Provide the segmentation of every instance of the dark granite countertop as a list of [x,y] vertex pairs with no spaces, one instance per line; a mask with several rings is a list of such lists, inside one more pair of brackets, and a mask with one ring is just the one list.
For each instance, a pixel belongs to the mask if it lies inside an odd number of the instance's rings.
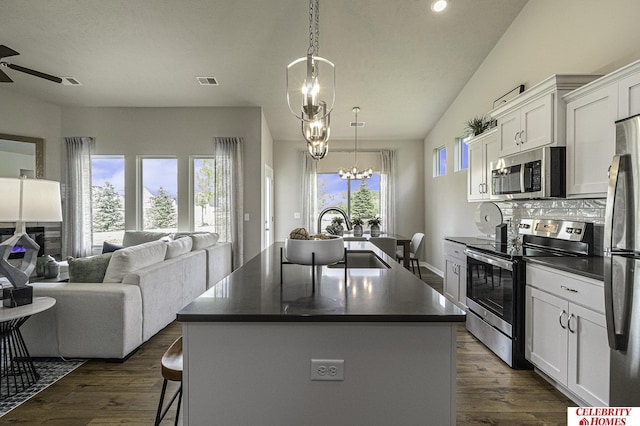
[[604,271],[603,267],[604,263],[603,257],[597,256],[590,256],[586,257],[539,257],[525,258],[526,262],[533,264],[537,264],[564,271],[601,281],[604,281]]
[[370,242],[344,242],[348,250],[371,250],[389,265],[390,269],[349,268],[346,287],[344,267],[317,267],[315,282],[316,290],[312,293],[312,266],[289,264],[282,265],[284,280],[280,284],[280,249],[284,243],[276,243],[252,259],[204,293],[177,314],[177,320],[185,322],[465,322],[464,312],[371,243]]
[[[533,264],[537,264],[598,280],[602,281],[604,279],[603,264],[603,258],[599,256],[577,257],[554,256],[532,257],[524,256],[525,261]],[[469,246],[473,246],[490,244],[493,241],[475,237],[445,237],[446,240],[455,242]]]
[[495,243],[495,239],[490,237],[482,238],[484,237],[445,237],[445,240],[466,245],[467,246],[480,245],[484,245],[488,244]]

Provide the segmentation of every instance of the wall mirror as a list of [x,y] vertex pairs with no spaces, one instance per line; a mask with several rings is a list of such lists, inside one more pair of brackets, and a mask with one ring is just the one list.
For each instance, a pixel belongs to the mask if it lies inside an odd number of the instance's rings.
[[23,174],[29,178],[44,178],[44,139],[24,136],[4,134],[0,134],[0,177],[19,177]]

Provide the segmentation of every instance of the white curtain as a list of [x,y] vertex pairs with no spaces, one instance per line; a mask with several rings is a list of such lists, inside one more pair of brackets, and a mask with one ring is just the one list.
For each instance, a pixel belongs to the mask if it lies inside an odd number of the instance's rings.
[[92,211],[91,188],[91,152],[94,142],[94,138],[88,137],[65,137],[67,168],[66,173],[63,229],[64,227],[63,245],[62,249],[64,256],[83,257],[92,255]]
[[302,226],[311,234],[318,233],[321,231],[316,229],[316,219],[318,214],[317,209],[317,161],[310,157],[306,151],[301,151],[299,155],[302,166],[302,199],[303,203],[302,208]]
[[242,158],[243,142],[242,138],[233,138],[215,137],[214,142],[215,181],[214,190],[214,231],[220,234],[220,240],[231,242],[233,247],[233,265],[235,269],[243,264],[243,163]]
[[395,184],[396,180],[395,173],[395,151],[389,150],[381,150],[381,157],[380,195],[381,213],[382,224],[381,227],[386,232],[393,234],[396,232],[395,197]]

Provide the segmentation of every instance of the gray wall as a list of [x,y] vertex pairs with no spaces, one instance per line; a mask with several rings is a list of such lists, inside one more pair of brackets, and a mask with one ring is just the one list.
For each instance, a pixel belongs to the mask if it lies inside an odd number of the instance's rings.
[[[188,194],[189,188],[189,155],[211,155],[213,147],[213,136],[243,137],[245,141],[244,152],[245,181],[244,212],[250,214],[250,221],[244,223],[244,255],[245,261],[259,253],[261,249],[261,192],[263,175],[255,172],[262,169],[262,152],[263,124],[261,108],[63,108],[61,135],[66,136],[91,136],[96,138],[95,154],[125,154],[126,192],[126,206],[136,206],[136,192],[129,189],[136,188],[136,155],[169,155],[178,157],[178,189],[180,194]],[[178,227],[182,230],[188,229],[188,215],[182,213],[189,211],[190,206],[186,197],[180,197],[178,206],[179,212]],[[135,210],[127,207],[126,218],[126,227],[133,230],[136,225]]]
[[36,99],[17,94],[0,87],[0,133],[41,138],[45,139],[45,178],[59,181],[61,176],[61,107],[49,104]]
[[[358,150],[366,151],[388,149],[395,150],[397,163],[396,206],[396,233],[401,235],[410,236],[415,232],[421,232],[423,228],[424,204],[423,144],[417,140],[398,140],[394,141],[372,140],[358,140]],[[274,167],[276,218],[275,229],[276,227],[275,241],[283,241],[292,229],[302,226],[302,219],[294,219],[294,212],[302,212],[302,191],[301,180],[302,170],[298,154],[301,150],[306,150],[306,146],[303,140],[297,141],[275,141],[274,146]],[[343,150],[353,150],[353,140],[343,141],[337,141],[331,140],[328,157],[322,162],[328,162],[332,152]],[[363,158],[357,162],[360,167],[366,166]],[[381,223],[381,228],[385,230],[385,224]],[[352,166],[351,162],[342,166]]]
[[[443,269],[442,239],[446,236],[476,236],[480,234],[475,225],[474,214],[477,203],[467,203],[465,194],[467,181],[466,173],[449,173],[444,177],[432,178],[432,150],[444,143],[452,153],[455,138],[461,135],[466,120],[489,111],[495,99],[520,84],[530,87],[555,73],[607,73],[640,58],[640,32],[636,30],[640,4],[637,0],[620,0],[605,3],[594,0],[535,0],[528,3],[449,108],[425,139],[425,209],[424,226],[427,237],[425,252],[427,262],[439,270]],[[453,170],[453,158],[447,158],[447,170]],[[598,215],[599,206],[588,213]]]

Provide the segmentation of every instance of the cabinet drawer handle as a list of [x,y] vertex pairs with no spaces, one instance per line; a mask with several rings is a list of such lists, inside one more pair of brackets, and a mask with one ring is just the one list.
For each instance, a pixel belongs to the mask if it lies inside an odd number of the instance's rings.
[[520,143],[523,144],[527,141],[524,138],[525,132],[523,129],[520,133],[519,140],[520,138]]
[[559,323],[561,327],[561,328],[565,329],[567,328],[562,322],[562,317],[568,313],[564,310],[563,309],[559,316],[558,321],[559,319]]
[[571,333],[575,333],[575,330],[571,328],[571,319],[576,317],[575,316],[574,314],[571,314],[568,319],[567,324],[567,326],[569,330]]
[[577,290],[570,288],[567,287],[563,285],[561,285],[561,289],[574,293],[578,293],[578,290]]
[[514,141],[516,145],[520,145],[520,143],[518,141],[518,136],[520,133],[521,132],[516,132],[514,135]]

